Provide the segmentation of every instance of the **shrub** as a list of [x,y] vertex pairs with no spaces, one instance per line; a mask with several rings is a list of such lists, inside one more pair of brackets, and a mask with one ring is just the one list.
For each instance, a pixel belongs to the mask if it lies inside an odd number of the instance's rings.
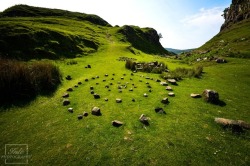
[[1,104],[4,104],[4,102],[13,102],[17,100],[26,100],[31,99],[40,94],[47,94],[53,92],[61,82],[62,77],[58,67],[50,63],[46,62],[36,62],[28,63],[10,60],[0,60],[0,98]]

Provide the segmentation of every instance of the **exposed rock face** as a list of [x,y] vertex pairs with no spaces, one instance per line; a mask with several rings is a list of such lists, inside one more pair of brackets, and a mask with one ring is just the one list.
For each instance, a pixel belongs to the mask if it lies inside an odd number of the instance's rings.
[[223,25],[221,27],[221,31],[227,28],[233,24],[237,23],[243,20],[248,19],[250,18],[250,0],[232,0],[232,4],[230,6],[224,10],[224,14],[222,16],[224,17],[225,21]]

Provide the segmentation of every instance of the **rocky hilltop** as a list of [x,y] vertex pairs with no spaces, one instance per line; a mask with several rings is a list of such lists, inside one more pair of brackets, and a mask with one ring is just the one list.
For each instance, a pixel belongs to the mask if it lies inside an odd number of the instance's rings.
[[221,31],[222,31],[227,28],[231,26],[231,25],[250,18],[250,0],[232,0],[232,4],[227,8],[224,10],[224,14],[222,16],[224,17],[225,21],[223,25],[221,27]]

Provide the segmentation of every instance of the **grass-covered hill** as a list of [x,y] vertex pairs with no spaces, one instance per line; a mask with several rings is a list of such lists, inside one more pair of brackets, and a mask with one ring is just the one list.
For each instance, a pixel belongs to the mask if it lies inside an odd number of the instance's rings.
[[[157,32],[151,28],[143,28],[128,26],[124,27],[130,27],[130,31],[124,31],[126,28],[113,27],[104,20],[98,16],[66,11],[57,9],[51,9],[27,6],[28,5],[17,5],[7,9],[0,14],[0,55],[4,57],[11,58],[25,59],[40,58],[57,59],[61,57],[73,58],[73,57],[85,55],[95,52],[103,46],[112,41],[123,42],[128,44],[135,48],[144,52],[155,54],[168,54],[161,45],[157,39],[159,39]],[[135,42],[135,39],[140,39],[140,43]],[[124,41],[120,39],[124,37]]]

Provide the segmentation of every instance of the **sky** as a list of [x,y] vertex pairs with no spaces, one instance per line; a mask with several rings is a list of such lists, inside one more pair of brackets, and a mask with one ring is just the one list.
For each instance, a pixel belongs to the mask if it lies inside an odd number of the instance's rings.
[[154,28],[157,32],[162,34],[163,37],[160,41],[163,47],[168,48],[183,49],[196,48],[201,46],[219,32],[220,28],[225,19],[221,16],[225,8],[230,6],[232,0],[0,0],[0,11],[17,4],[24,4],[33,6],[42,7],[61,9],[89,14],[96,14],[108,22],[113,26],[117,25],[121,26],[126,25],[135,25],[141,27],[149,27]]

